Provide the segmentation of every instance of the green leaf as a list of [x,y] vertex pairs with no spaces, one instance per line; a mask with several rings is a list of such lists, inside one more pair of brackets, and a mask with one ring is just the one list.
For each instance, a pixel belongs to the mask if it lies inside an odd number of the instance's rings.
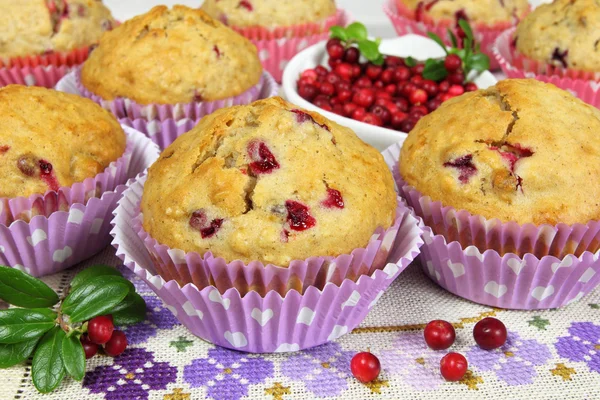
[[0,343],[5,344],[13,344],[38,338],[51,329],[56,325],[55,319],[57,315],[48,309],[22,309],[16,308],[0,311]]
[[106,314],[124,299],[133,286],[130,282],[123,278],[118,276],[107,275],[105,276],[98,276],[81,285],[68,295],[62,304],[62,311],[70,316],[70,322],[79,322],[91,319],[96,316]]
[[409,67],[413,67],[417,65],[417,61],[413,58],[409,56],[410,57],[405,58],[405,65]]
[[459,25],[465,34],[465,35],[467,39],[470,39],[471,44],[474,40],[474,38],[472,30],[469,24],[466,20],[462,19],[461,18],[458,22]]
[[69,337],[65,335],[62,341],[61,352],[62,359],[67,373],[76,380],[81,381],[85,374],[86,359],[83,346],[79,338],[75,335]]
[[146,304],[143,298],[138,293],[130,292],[123,301],[116,306],[110,313],[112,316],[114,325],[119,326],[133,325],[146,319]]
[[49,287],[44,282],[16,269],[4,266],[0,266],[0,298],[6,302],[15,306],[29,308],[50,307],[58,303],[59,299],[57,294]]
[[368,33],[367,29],[362,23],[358,22],[354,22],[346,27],[346,32],[348,36],[349,39],[352,39],[357,41],[366,40],[368,37]]
[[488,56],[482,53],[478,53],[471,55],[468,59],[466,63],[466,70],[469,71],[473,70],[480,72],[484,71],[489,70],[490,66],[490,60]]
[[108,275],[123,276],[116,268],[105,265],[97,265],[85,269],[78,273],[72,280],[70,285],[72,290],[80,286],[84,283],[90,280],[95,277]]
[[377,59],[370,61],[374,64],[380,66],[384,64],[385,59],[382,54]]
[[458,40],[456,36],[452,31],[452,30],[448,28],[447,30],[449,39],[450,39],[453,48],[458,48]]
[[439,45],[443,49],[446,54],[448,54],[448,50],[445,44],[441,38],[436,34],[432,32],[428,32],[427,35]]
[[63,361],[61,357],[61,350],[62,342],[65,336],[65,332],[59,327],[55,327],[44,335],[34,354],[32,366],[32,376],[33,382],[38,391],[42,393],[48,393],[55,389],[61,382],[65,375],[65,370]]
[[330,27],[330,38],[336,38],[341,40],[342,41],[346,41],[348,40],[348,36],[346,32],[346,29],[340,26],[334,26]]
[[378,46],[375,42],[364,40],[358,43],[359,50],[364,57],[370,61],[374,61],[379,59],[381,56]]
[[448,73],[444,65],[444,61],[440,60],[428,59],[425,64],[425,67],[423,71],[423,78],[435,81],[439,81],[445,78]]
[[24,361],[31,355],[40,339],[38,338],[18,343],[10,344],[0,344],[0,368],[6,368],[11,367]]

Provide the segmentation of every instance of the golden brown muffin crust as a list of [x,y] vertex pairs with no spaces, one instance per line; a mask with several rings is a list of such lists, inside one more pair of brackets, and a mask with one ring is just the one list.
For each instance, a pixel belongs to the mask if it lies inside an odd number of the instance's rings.
[[504,222],[515,221],[520,224],[531,223],[537,224],[582,223],[600,219],[600,181],[596,178],[600,173],[600,111],[552,85],[532,80],[505,80],[488,89],[471,92],[445,102],[439,109],[423,118],[409,134],[402,148],[400,160],[400,172],[405,181],[435,201],[488,218],[497,218]]
[[57,190],[59,186],[70,186],[74,183],[80,182],[101,172],[112,162],[122,156],[125,150],[126,137],[121,127],[112,115],[90,100],[78,96],[39,87],[28,87],[17,85],[11,85],[0,89],[0,197],[8,197],[27,196],[52,190]]
[[[203,253],[208,251],[229,261],[240,259],[247,263],[253,259],[286,267],[292,259],[303,259],[313,256],[336,256],[366,245],[377,227],[389,228],[394,219],[396,200],[392,177],[380,153],[360,140],[352,131],[324,118],[317,113],[301,110],[279,98],[271,98],[243,106],[237,106],[219,110],[203,119],[193,130],[181,136],[162,153],[158,161],[150,168],[141,203],[146,231],[160,243],[176,248]],[[337,199],[335,191],[342,197]]]
[[262,68],[255,46],[248,40],[201,11],[181,6],[175,6],[171,9],[158,5],[147,13],[127,21],[103,37],[98,47],[84,64],[82,71],[82,82],[86,88],[105,99],[110,100],[116,97],[126,97],[142,104],[156,103],[167,104],[188,103],[194,101],[210,101],[239,95],[259,82]]

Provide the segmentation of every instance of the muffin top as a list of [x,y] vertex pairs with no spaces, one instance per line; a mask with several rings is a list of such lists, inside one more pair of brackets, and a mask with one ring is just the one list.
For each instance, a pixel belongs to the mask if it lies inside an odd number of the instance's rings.
[[112,29],[114,22],[110,12],[100,0],[0,0],[0,9],[3,13],[3,21],[0,25],[0,58],[8,59],[19,56],[37,55],[55,51],[66,51],[91,45],[97,42],[105,31]]
[[575,224],[600,219],[600,182],[596,178],[600,173],[600,111],[552,85],[532,80],[505,80],[488,89],[468,93],[443,103],[439,109],[421,119],[410,133],[402,148],[400,160],[400,172],[404,180],[422,193],[443,204],[491,219],[497,218],[504,222],[514,221],[520,224]]
[[417,18],[424,14],[436,20],[443,19],[457,20],[462,18],[472,22],[477,22],[485,24],[492,24],[504,22],[515,22],[529,10],[528,0],[421,0],[398,0],[406,6],[415,11]]
[[205,0],[202,7],[208,14],[230,26],[241,27],[257,26],[268,27],[288,26],[324,20],[336,13],[335,0]]
[[527,57],[559,67],[596,72],[600,71],[600,3],[596,0],[556,0],[552,3],[540,5],[517,26],[515,41],[517,50]]
[[83,86],[108,101],[118,97],[126,97],[142,104],[156,103],[165,104],[188,103],[194,101],[210,101],[239,95],[259,82],[262,72],[262,68],[255,46],[248,40],[201,11],[182,6],[175,6],[171,9],[159,5],[146,13],[127,21],[102,37],[98,46],[84,64],[81,75]]
[[301,110],[277,97],[258,101],[249,105],[221,109],[203,119],[195,128],[176,139],[150,168],[141,203],[146,231],[161,244],[202,254],[208,251],[228,261],[239,259],[248,262],[254,260],[286,267],[292,259],[305,259],[311,256],[333,256],[349,253],[355,248],[366,246],[377,227],[388,228],[394,222],[396,198],[392,176],[379,152],[359,139],[351,130],[326,119],[319,114]]
[[122,156],[125,150],[126,138],[123,130],[112,115],[90,100],[78,96],[39,87],[28,87],[17,85],[11,85],[0,89],[0,197],[8,197],[27,196],[38,193],[43,193],[80,182],[101,172],[112,162]]

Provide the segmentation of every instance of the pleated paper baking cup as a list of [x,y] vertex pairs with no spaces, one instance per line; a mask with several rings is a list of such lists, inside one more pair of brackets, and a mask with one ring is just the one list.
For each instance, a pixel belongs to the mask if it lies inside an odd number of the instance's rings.
[[[600,221],[591,221],[586,224],[573,224],[541,225],[537,226],[531,223],[522,225],[515,222],[502,222],[497,219],[487,219],[479,215],[474,215],[465,210],[457,210],[423,195],[417,190],[404,182],[399,173],[398,162],[401,145],[395,144],[386,150],[387,156],[386,161],[392,170],[393,175],[401,195],[415,212],[434,233],[443,235],[448,242],[458,241],[463,249],[473,245],[483,252],[489,249],[493,249],[502,255],[510,253],[517,254],[520,258],[526,254],[532,254],[539,258],[549,255],[561,259],[569,255],[581,256],[586,251],[596,253],[600,248]],[[391,164],[393,155],[395,162]]]
[[[416,219],[407,212],[404,219],[391,256],[396,262],[391,262],[370,274],[361,275],[357,280],[345,279],[338,286],[332,282],[325,284],[323,288],[309,286],[301,293],[296,290],[289,290],[284,296],[272,289],[263,295],[256,291],[251,291],[243,295],[234,286],[223,292],[213,285],[199,287],[192,283],[182,285],[159,274],[142,238],[138,236],[133,217],[137,214],[136,205],[143,188],[139,179],[127,189],[117,208],[113,222],[113,245],[117,250],[117,256],[152,288],[178,319],[195,335],[217,345],[241,351],[259,353],[296,351],[319,345],[338,338],[358,326],[392,282],[410,263],[418,254],[422,241]],[[267,280],[271,277],[263,270],[262,280]]]
[[81,67],[77,67],[74,71],[75,80],[79,94],[92,100],[111,112],[119,119],[125,118],[134,119],[159,120],[173,119],[178,120],[186,118],[188,119],[197,120],[213,112],[218,109],[235,105],[241,105],[248,104],[259,99],[260,94],[265,83],[270,78],[267,73],[263,71],[258,83],[239,95],[220,100],[173,104],[151,104],[145,105],[139,104],[130,99],[119,97],[112,100],[106,100],[90,91],[81,83]]
[[[456,21],[452,20],[448,20],[434,21],[425,15],[426,21],[416,21],[412,16],[414,12],[406,8],[395,0],[387,0],[383,7],[385,13],[391,21],[395,29],[399,36],[410,34],[417,34],[426,37],[428,32],[433,32],[443,39],[446,44],[450,46],[451,42],[448,39],[448,29],[451,29],[456,35]],[[511,26],[511,23],[498,23],[490,26],[479,23],[471,25],[475,39],[481,46],[481,51],[490,57],[491,66],[490,70],[496,70],[500,67],[493,55],[493,51],[494,43],[499,34]]]
[[[18,220],[8,224],[0,224],[0,264],[15,267],[37,277],[52,274],[70,267],[95,254],[110,244],[110,220],[118,200],[126,188],[125,183],[142,171],[159,157],[159,149],[145,135],[125,126],[131,149],[126,167],[117,185],[82,203],[72,203],[64,210],[56,211],[49,214],[33,216],[29,221]],[[74,190],[66,192],[67,199]]]
[[[329,38],[328,26],[327,29],[323,29],[318,31],[313,30],[303,30],[292,35],[285,35],[282,37],[274,37],[258,39],[259,35],[250,33],[244,33],[254,44],[257,48],[260,60],[264,68],[280,83],[287,63],[297,54],[306,48]],[[338,10],[338,19],[334,25],[346,26],[350,22],[351,18],[349,14],[342,10]]]
[[89,47],[65,52],[53,52],[48,54],[23,57],[19,57],[4,61],[0,60],[0,86],[4,86],[12,84],[19,84],[29,86],[42,86],[48,88],[53,88],[60,79],[70,71],[74,66],[82,64],[87,58],[89,53]]

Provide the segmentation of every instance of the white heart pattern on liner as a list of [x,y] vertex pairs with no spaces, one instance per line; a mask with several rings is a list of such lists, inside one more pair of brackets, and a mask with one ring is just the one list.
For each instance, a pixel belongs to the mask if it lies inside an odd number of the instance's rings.
[[274,314],[272,309],[267,309],[264,311],[262,311],[258,308],[254,308],[251,313],[251,317],[254,319],[263,327],[270,321]]
[[465,274],[465,268],[463,264],[461,263],[452,263],[451,260],[448,260],[447,263],[448,266],[451,270],[455,278],[459,277]]
[[41,229],[36,229],[32,234],[32,236],[28,236],[26,239],[29,244],[34,247],[39,243],[47,239],[47,235],[45,231]]
[[265,61],[269,59],[270,55],[268,50],[264,49],[261,49],[258,54],[261,61]]
[[60,263],[64,262],[67,259],[72,255],[72,249],[68,246],[67,245],[64,249],[60,249],[55,251],[53,255],[53,261]]
[[24,80],[27,86],[33,86],[36,84],[36,80],[34,76],[30,74],[27,74],[24,78]]
[[580,276],[579,282],[586,283],[590,281],[590,280],[596,273],[594,269],[590,267],[585,271],[581,277]]
[[347,333],[348,331],[348,327],[346,326],[339,325],[335,325],[332,331],[328,337],[328,341],[330,341],[334,340]]
[[368,308],[370,309],[374,306],[375,306],[384,293],[384,292],[382,289],[377,295],[369,305]]
[[496,282],[494,281],[490,281],[485,285],[484,290],[487,293],[497,298],[498,298],[502,297],[506,293],[508,289],[506,285],[500,285]]
[[388,279],[390,279],[394,278],[399,271],[399,267],[396,264],[392,263],[388,263],[383,270],[383,272],[387,274]]
[[431,261],[427,261],[426,266],[427,264],[428,271],[430,276],[435,276],[438,281],[439,281],[441,277],[440,273],[436,270],[435,270],[432,262]]
[[573,256],[568,255],[559,263],[553,263],[551,267],[553,273],[556,273],[557,270],[561,268],[568,268],[572,266],[573,264]]
[[218,290],[214,289],[216,290],[212,290],[209,294],[209,299],[213,302],[221,304],[225,309],[226,310],[228,310],[230,305],[230,299],[226,299],[222,298],[222,297]]
[[292,352],[299,351],[299,346],[298,344],[290,343],[281,343],[283,344],[279,345],[275,352]]
[[482,254],[476,246],[470,246],[465,249],[465,255],[475,257],[480,261],[483,261],[484,259],[483,255]]
[[91,225],[90,232],[90,234],[97,234],[99,233],[104,221],[104,220],[100,218],[95,218],[97,219],[94,219]]
[[532,296],[533,297],[539,301],[542,301],[547,298],[553,294],[554,294],[554,287],[550,285],[551,286],[545,287],[539,286],[534,289],[533,290],[531,294]]
[[599,90],[600,88],[600,83],[598,82],[592,81],[588,81],[587,83],[595,92]]
[[427,231],[425,233],[424,231],[423,237],[424,241],[427,245],[431,245],[433,242],[433,238],[431,232]]
[[571,304],[578,301],[584,296],[584,292],[579,292],[575,297],[567,302],[567,304]]
[[298,43],[297,48],[296,47],[297,52],[299,52],[306,48],[308,45],[308,41],[305,39],[304,39]]
[[357,305],[361,297],[360,293],[357,290],[353,291],[349,298],[342,304],[342,309],[343,309],[348,306],[353,307]]
[[84,214],[81,210],[77,209],[71,209],[69,213],[69,215],[67,223],[71,223],[79,225],[83,222]]
[[189,316],[196,316],[200,318],[202,321],[203,317],[203,312],[199,310],[196,310],[194,306],[192,305],[190,301],[186,301],[183,305],[182,307],[185,313]]
[[30,268],[24,266],[19,264],[17,264],[12,267],[14,268],[21,271],[29,274],[31,273]]
[[170,305],[166,305],[165,307],[175,316],[179,315],[178,314],[178,312],[176,308]]
[[2,246],[0,246],[0,253],[4,253],[5,252],[5,248]]
[[158,290],[162,289],[164,280],[158,275],[156,275],[149,278],[148,277],[148,282]]
[[303,307],[298,314],[296,321],[296,323],[301,323],[309,326],[311,325],[313,321],[315,316],[315,312],[311,309],[307,307]]
[[522,270],[526,265],[526,261],[525,260],[521,260],[517,258],[510,258],[507,262],[508,267],[517,275],[519,275]]
[[335,272],[336,268],[336,263],[334,262],[330,263],[327,270],[326,282],[330,282]]
[[154,120],[147,124],[146,123],[146,127],[148,134],[149,137],[152,137],[161,131],[161,127],[160,123],[156,120]]
[[234,347],[236,348],[240,348],[244,347],[248,344],[247,340],[245,336],[242,332],[235,332],[233,333],[229,331],[226,331],[224,335],[225,339]]

